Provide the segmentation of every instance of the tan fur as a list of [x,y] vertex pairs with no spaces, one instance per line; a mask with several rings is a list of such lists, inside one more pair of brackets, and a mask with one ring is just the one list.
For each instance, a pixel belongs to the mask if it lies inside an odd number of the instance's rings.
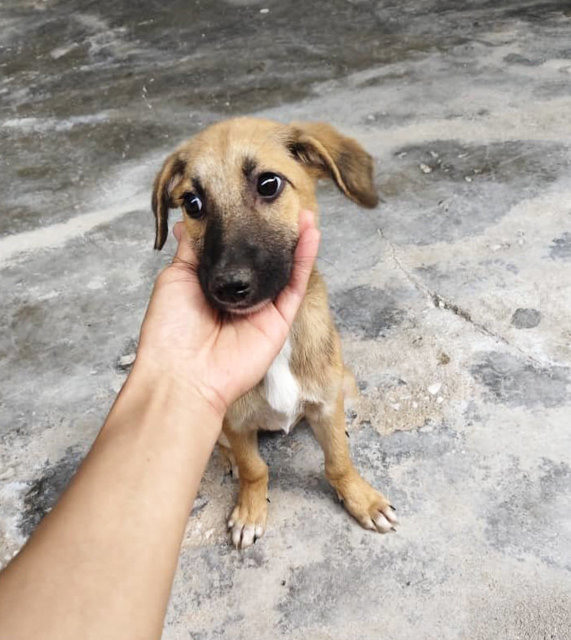
[[[289,126],[261,119],[239,118],[214,125],[180,146],[165,162],[155,181],[153,208],[157,221],[156,247],[161,248],[165,241],[167,209],[181,206],[183,193],[192,189],[192,180],[198,178],[214,196],[218,210],[223,212],[226,226],[250,224],[254,238],[263,244],[265,238],[256,236],[256,221],[263,218],[276,233],[296,234],[299,211],[303,208],[318,212],[315,191],[317,178],[329,176],[343,193],[363,206],[375,206],[377,202],[373,181],[373,161],[357,142],[340,134],[332,126],[322,123],[296,123]],[[356,391],[354,379],[343,363],[340,340],[329,311],[326,286],[315,268],[305,296],[290,333],[291,347],[290,368],[299,386],[300,400],[298,420],[305,416],[324,451],[327,477],[350,513],[366,528],[384,532],[392,528],[396,520],[386,499],[363,480],[352,465],[346,436],[343,397],[346,390]],[[233,542],[238,547],[248,546],[263,533],[266,523],[268,470],[257,451],[257,430],[270,428],[279,417],[267,402],[263,381],[232,405],[226,415],[223,427],[225,454],[238,466],[240,487],[238,502],[229,520]],[[245,157],[253,157],[264,171],[278,171],[292,182],[274,203],[260,206],[244,192],[243,162]],[[186,227],[200,255],[206,222],[184,216]]]

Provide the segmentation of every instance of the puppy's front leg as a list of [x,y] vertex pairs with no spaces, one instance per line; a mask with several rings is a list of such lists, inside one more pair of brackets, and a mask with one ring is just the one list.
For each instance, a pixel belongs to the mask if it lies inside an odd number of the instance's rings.
[[232,541],[236,548],[246,548],[255,542],[265,531],[267,511],[268,467],[260,456],[257,443],[257,431],[235,432],[225,425],[224,432],[230,442],[239,472],[239,494],[237,503],[228,521],[228,526],[232,534]]
[[349,512],[363,527],[383,533],[393,530],[397,522],[393,508],[385,497],[368,484],[359,474],[353,465],[350,455],[346,431],[343,396],[340,390],[333,411],[327,411],[323,406],[314,406],[306,411],[306,416],[314,433],[324,452],[326,476]]

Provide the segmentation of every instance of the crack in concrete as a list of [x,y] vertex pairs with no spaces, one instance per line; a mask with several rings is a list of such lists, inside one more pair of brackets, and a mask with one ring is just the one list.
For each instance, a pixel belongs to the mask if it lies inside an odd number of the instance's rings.
[[540,360],[527,353],[518,346],[513,344],[500,334],[495,332],[482,323],[476,321],[468,311],[451,301],[447,299],[439,293],[431,289],[420,279],[411,274],[398,257],[397,250],[392,241],[388,239],[381,228],[377,228],[377,232],[380,237],[388,247],[393,261],[397,268],[414,287],[428,298],[436,308],[442,309],[450,312],[472,325],[479,332],[500,342],[508,347],[517,351],[536,366],[543,367],[549,366],[554,367],[562,366],[552,362]]

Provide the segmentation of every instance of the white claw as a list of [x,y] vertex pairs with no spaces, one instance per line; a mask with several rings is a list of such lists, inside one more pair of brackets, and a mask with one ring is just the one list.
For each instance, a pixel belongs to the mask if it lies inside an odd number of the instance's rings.
[[376,531],[376,528],[372,518],[368,517],[363,523],[364,528],[368,529],[369,530]]
[[255,529],[254,525],[250,525],[243,528],[242,533],[242,539],[241,548],[243,549],[252,545],[254,541]]
[[240,548],[240,543],[242,532],[242,526],[241,526],[237,524],[233,529],[232,532],[232,541],[234,545],[236,548]]
[[259,538],[264,534],[264,527],[261,525],[253,525],[255,524],[244,525],[239,522],[237,522],[228,527],[232,529],[232,542],[236,549],[244,549],[250,546]]
[[386,507],[382,512],[386,519],[393,525],[394,525],[398,524],[398,520],[394,514],[393,510],[389,507]]
[[391,524],[383,514],[379,514],[374,521],[377,528],[381,533],[386,533],[391,530],[392,526]]

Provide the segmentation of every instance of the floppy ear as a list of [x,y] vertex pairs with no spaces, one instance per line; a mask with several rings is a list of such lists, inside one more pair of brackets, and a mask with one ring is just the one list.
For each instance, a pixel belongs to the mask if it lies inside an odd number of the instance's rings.
[[311,123],[295,122],[290,125],[291,135],[288,145],[289,150],[299,161],[315,170],[319,177],[328,177],[332,178],[340,190],[348,197],[362,206],[369,208],[375,207],[379,201],[374,184],[373,158],[353,139],[342,135],[333,127],[325,123]]
[[164,246],[168,233],[168,219],[169,209],[173,207],[171,196],[173,190],[177,183],[182,179],[186,164],[184,160],[175,152],[166,159],[161,169],[155,178],[152,196],[152,208],[155,218],[156,228],[154,248],[160,250]]

